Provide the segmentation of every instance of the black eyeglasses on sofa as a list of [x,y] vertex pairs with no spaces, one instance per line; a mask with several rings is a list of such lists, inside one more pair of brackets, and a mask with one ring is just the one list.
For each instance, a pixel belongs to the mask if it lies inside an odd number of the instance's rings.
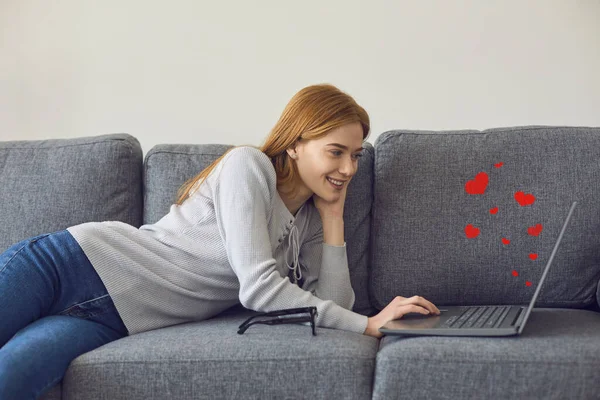
[[243,334],[251,325],[258,324],[275,325],[293,323],[310,322],[313,336],[316,336],[315,318],[318,314],[316,306],[309,307],[286,309],[256,314],[250,317],[239,326],[238,334]]

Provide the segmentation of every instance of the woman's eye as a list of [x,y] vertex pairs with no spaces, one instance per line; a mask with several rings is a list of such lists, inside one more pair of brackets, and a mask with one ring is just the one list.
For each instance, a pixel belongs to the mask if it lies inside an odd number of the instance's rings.
[[[335,151],[331,151],[332,154],[337,157],[341,156],[343,152],[338,150],[333,150]],[[356,160],[357,160],[364,155],[362,153],[358,153],[351,156]]]

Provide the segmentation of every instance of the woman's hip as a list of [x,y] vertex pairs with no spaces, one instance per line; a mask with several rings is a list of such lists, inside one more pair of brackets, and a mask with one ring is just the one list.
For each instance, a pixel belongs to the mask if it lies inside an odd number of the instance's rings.
[[87,257],[77,242],[66,229],[52,233],[36,236],[22,241],[12,246],[0,255],[0,280],[4,280],[4,285],[8,284],[14,289],[20,288],[16,293],[17,298],[22,290],[24,302],[28,291],[35,291],[44,309],[40,310],[42,315],[66,315],[100,322],[108,325],[117,331],[126,333],[127,331],[102,281]]

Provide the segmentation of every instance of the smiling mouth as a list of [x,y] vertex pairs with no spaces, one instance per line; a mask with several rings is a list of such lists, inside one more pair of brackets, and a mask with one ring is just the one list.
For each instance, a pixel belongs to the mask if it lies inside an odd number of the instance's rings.
[[326,178],[334,187],[338,188],[342,188],[345,182],[345,181],[336,180],[329,177],[326,177]]

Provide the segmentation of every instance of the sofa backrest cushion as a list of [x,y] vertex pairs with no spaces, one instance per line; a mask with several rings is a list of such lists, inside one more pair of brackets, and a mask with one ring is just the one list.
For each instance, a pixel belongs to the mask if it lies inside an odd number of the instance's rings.
[[380,309],[396,296],[420,295],[438,305],[529,304],[572,202],[579,201],[535,305],[542,307],[585,307],[595,302],[600,270],[600,128],[528,126],[477,131],[390,131],[379,136],[375,145],[372,270],[371,288],[374,306]]
[[0,251],[21,240],[40,234],[54,232],[80,223],[92,221],[118,220],[140,227],[142,216],[142,151],[138,140],[127,134],[114,134],[91,137],[32,141],[9,141],[0,143]]
[[175,204],[179,188],[188,180],[194,177],[218,158],[228,149],[233,146],[228,145],[214,144],[193,145],[177,144],[164,144],[155,146],[149,150],[144,159],[144,203],[143,224],[151,224],[156,222],[169,212],[171,206]]
[[[145,156],[144,179],[145,183],[144,202],[144,224],[154,223],[168,213],[171,206],[176,202],[177,192],[181,185],[207,167],[231,146],[218,144],[180,145],[174,143],[154,146]],[[370,215],[372,200],[373,162],[374,147],[369,143],[364,142],[365,152],[359,163],[358,172],[352,180],[348,189],[344,212],[345,218],[345,235],[351,279],[356,296],[354,310],[366,315],[372,310],[368,293],[368,276]]]

